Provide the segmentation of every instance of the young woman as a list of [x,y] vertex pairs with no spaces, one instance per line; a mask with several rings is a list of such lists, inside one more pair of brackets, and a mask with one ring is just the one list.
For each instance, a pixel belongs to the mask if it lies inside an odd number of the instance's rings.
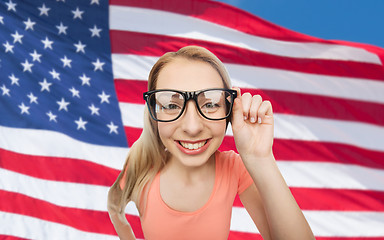
[[[263,100],[259,95],[253,96],[248,93],[241,94],[239,89],[231,89],[229,76],[220,60],[205,48],[190,46],[162,56],[151,70],[148,81],[148,91],[143,95],[147,106],[144,116],[144,126],[142,134],[131,148],[123,170],[110,190],[108,198],[108,209],[112,223],[121,239],[136,239],[125,217],[124,209],[129,201],[134,201],[139,211],[145,239],[227,239],[229,235],[232,206],[237,193],[264,239],[303,240],[314,239],[313,233],[279,171],[272,152],[274,120],[271,103]],[[219,153],[218,149],[222,142],[229,122],[231,122],[232,130],[238,154],[232,151]]]

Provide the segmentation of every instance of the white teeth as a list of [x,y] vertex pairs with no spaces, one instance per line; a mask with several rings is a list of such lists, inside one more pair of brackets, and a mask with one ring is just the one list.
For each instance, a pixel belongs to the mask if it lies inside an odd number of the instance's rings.
[[192,150],[196,150],[196,149],[200,148],[206,144],[206,141],[202,141],[204,142],[194,143],[195,144],[190,143],[180,142],[180,143],[184,148]]

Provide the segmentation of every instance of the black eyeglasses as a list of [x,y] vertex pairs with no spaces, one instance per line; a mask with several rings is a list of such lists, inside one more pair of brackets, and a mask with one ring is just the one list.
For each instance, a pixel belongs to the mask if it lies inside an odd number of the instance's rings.
[[168,89],[162,89],[144,92],[143,97],[147,104],[151,116],[155,121],[166,122],[176,121],[184,112],[187,101],[193,99],[197,107],[199,113],[205,118],[211,120],[220,120],[228,118],[231,113],[234,101],[237,96],[237,91],[229,89],[216,88],[212,89],[207,89],[199,91],[186,92]]

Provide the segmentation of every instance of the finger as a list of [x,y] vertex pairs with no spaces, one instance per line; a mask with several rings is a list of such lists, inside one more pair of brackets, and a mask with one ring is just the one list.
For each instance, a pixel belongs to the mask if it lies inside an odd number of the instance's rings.
[[273,114],[272,105],[270,101],[263,101],[260,105],[260,106],[257,113],[258,117],[258,123],[265,123],[272,124],[273,122]]
[[243,116],[244,120],[246,120],[250,117],[249,115],[249,111],[251,106],[252,100],[252,96],[249,92],[245,93],[241,96],[242,106]]
[[255,123],[258,118],[258,111],[260,106],[262,102],[262,97],[259,95],[254,95],[252,98],[251,104],[249,112],[250,121],[251,123]]
[[244,121],[242,105],[242,101],[240,93],[240,91],[238,88],[238,96],[234,101],[234,103],[232,111],[232,122],[231,120],[232,127],[237,126],[237,124],[238,124]]

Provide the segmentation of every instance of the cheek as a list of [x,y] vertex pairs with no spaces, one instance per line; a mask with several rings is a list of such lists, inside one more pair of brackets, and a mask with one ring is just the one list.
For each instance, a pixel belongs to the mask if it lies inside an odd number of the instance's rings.
[[226,121],[224,120],[222,121],[220,121],[216,122],[210,126],[211,132],[213,136],[220,137],[224,137],[226,132]]
[[174,130],[172,124],[170,124],[159,122],[158,125],[158,130],[160,138],[163,143],[173,135]]

